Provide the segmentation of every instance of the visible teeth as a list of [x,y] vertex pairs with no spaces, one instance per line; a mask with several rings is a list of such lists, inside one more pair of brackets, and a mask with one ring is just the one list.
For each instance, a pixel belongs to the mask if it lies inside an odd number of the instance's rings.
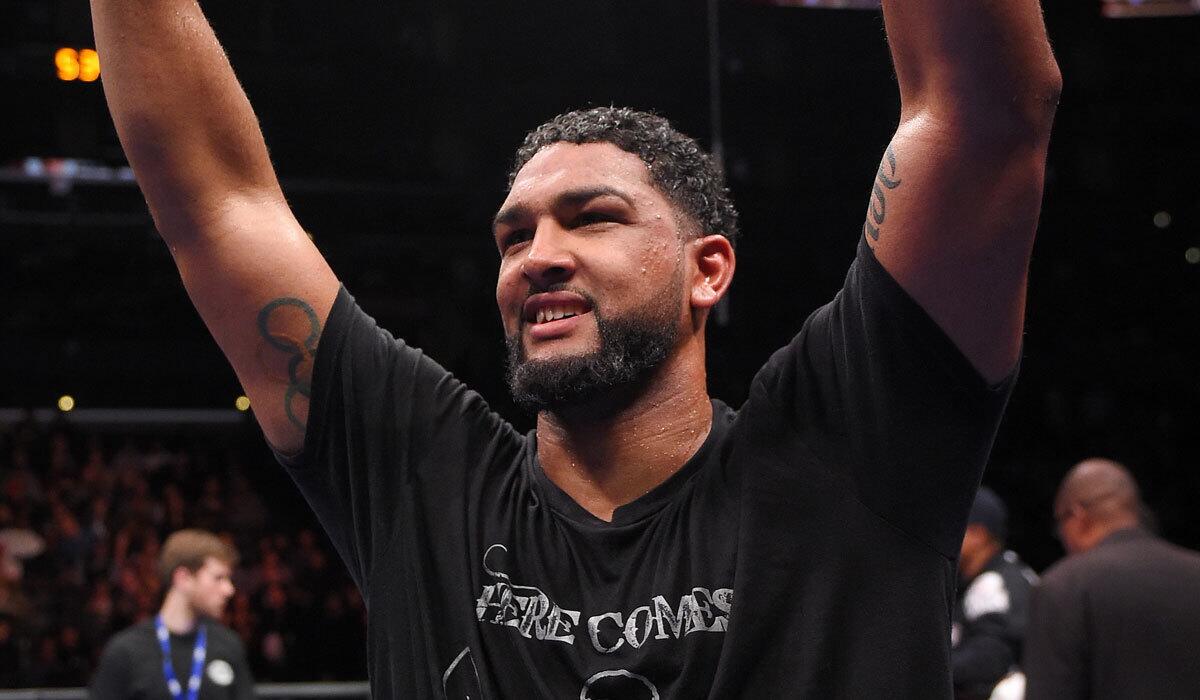
[[576,316],[579,312],[576,310],[563,307],[546,307],[538,310],[535,319],[535,323],[542,323]]

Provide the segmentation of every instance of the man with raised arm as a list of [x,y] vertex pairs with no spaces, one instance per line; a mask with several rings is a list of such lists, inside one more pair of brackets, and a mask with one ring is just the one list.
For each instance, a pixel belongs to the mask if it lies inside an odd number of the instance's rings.
[[[708,396],[705,379],[705,320],[733,280],[736,216],[717,167],[697,145],[656,116],[613,107],[566,113],[528,134],[492,227],[500,258],[496,295],[509,348],[509,381],[516,401],[537,413],[537,430],[521,436],[432,360],[376,326],[339,284],[285,205],[248,103],[194,0],[92,0],[109,102],[123,143],[191,296],[254,402],[261,427],[338,547],[369,607],[369,669],[374,696],[464,698],[949,697],[949,614],[964,523],[1014,376],[1020,350],[1026,271],[1039,209],[1047,142],[1060,82],[1036,1],[907,0],[883,3],[901,94],[900,125],[877,174],[858,251],[841,292],[764,365],[738,411]],[[182,79],[174,69],[184,54],[193,69]]]

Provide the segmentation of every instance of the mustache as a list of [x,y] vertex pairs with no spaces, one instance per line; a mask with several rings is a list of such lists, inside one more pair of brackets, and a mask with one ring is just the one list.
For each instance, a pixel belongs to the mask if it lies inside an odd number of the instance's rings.
[[537,294],[565,291],[577,294],[591,301],[593,299],[592,295],[583,289],[564,282],[541,286],[531,285],[525,296],[524,300],[528,300],[531,297]]

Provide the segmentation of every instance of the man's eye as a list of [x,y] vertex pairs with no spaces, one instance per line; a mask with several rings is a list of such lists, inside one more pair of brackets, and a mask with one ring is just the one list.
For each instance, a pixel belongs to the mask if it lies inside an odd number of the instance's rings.
[[609,214],[601,212],[584,212],[579,215],[577,219],[579,225],[588,225],[598,223],[611,222],[615,220],[613,216]]
[[511,232],[502,238],[501,249],[505,250],[517,244],[525,242],[531,239],[533,234],[531,230],[527,229],[522,229]]

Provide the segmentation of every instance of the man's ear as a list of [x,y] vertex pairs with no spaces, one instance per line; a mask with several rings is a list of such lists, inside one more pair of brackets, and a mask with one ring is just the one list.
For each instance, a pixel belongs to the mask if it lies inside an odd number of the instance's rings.
[[690,251],[695,271],[691,279],[690,301],[693,308],[707,310],[715,306],[726,293],[732,281],[736,265],[736,257],[732,246],[728,239],[720,235],[708,235],[692,241]]
[[175,568],[172,572],[171,579],[171,586],[174,588],[179,587],[192,579],[195,575],[186,566],[180,565]]

